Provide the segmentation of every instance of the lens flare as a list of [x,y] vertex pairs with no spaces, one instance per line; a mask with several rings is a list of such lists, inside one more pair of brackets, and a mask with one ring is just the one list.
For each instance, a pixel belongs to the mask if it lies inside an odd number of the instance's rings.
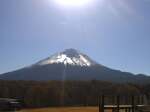
[[81,7],[86,6],[92,2],[94,0],[55,0],[55,3],[61,6],[66,7]]

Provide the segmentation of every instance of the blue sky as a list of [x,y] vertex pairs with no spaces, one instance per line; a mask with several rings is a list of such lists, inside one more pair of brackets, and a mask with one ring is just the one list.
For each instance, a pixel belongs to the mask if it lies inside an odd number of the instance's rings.
[[63,8],[53,3],[54,0],[0,0],[0,73],[2,73],[18,69],[32,64],[40,60],[49,56],[54,53],[62,51],[68,48],[75,48],[88,55],[93,59],[101,64],[102,64],[111,68],[117,69],[134,73],[142,73],[150,75],[150,12],[150,0],[101,0],[97,0],[85,8],[78,7],[70,8]]

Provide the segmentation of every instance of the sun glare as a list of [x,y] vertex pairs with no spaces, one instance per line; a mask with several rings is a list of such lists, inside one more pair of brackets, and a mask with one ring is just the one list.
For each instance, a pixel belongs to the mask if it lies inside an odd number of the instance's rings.
[[92,2],[94,0],[55,0],[55,3],[63,7],[67,7],[65,8],[70,7],[70,8],[77,7],[82,7],[86,6]]

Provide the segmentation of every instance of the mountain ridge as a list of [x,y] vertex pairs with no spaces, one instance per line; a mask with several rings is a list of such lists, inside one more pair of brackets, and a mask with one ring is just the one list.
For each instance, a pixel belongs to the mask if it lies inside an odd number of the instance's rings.
[[88,56],[74,49],[66,49],[65,51],[58,53],[55,54],[47,58],[36,63],[29,67],[27,67],[14,71],[2,74],[1,76],[0,74],[0,79],[7,80],[64,80],[64,76],[65,78],[65,80],[98,80],[115,82],[124,83],[146,83],[150,82],[150,77],[148,76],[142,75],[137,75],[127,72],[122,72],[122,71],[109,68],[94,61]]

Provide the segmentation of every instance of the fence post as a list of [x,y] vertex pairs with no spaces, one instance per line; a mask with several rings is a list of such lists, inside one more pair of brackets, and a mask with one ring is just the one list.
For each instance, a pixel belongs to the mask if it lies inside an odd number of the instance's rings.
[[100,99],[99,104],[99,112],[104,112],[104,95],[102,95],[101,98],[98,99]]
[[120,108],[119,105],[120,107],[120,96],[117,96],[117,112],[119,112]]
[[98,97],[98,102],[99,112],[101,112],[101,96]]
[[134,96],[132,96],[132,112],[136,111],[135,110],[135,107]]

